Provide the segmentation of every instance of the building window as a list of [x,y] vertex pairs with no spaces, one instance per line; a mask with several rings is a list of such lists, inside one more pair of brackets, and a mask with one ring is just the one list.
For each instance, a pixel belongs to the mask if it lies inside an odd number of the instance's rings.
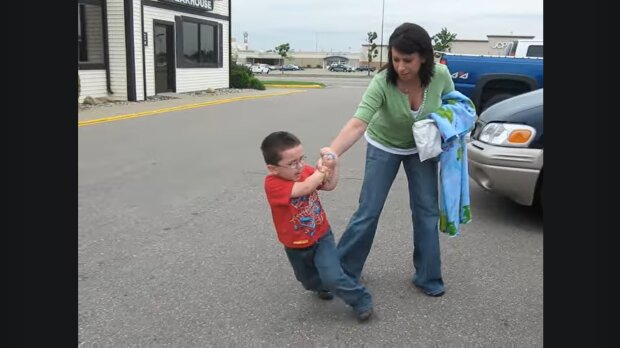
[[186,17],[176,17],[177,27],[177,54],[178,66],[181,68],[188,68],[223,67],[222,25],[216,22],[202,20]]
[[105,68],[104,61],[104,55],[103,14],[101,1],[87,0],[78,1],[78,60],[79,68],[101,69]]

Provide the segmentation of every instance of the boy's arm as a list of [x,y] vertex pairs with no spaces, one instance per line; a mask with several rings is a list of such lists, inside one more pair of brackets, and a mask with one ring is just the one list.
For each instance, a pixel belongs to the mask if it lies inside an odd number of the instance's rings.
[[291,198],[294,198],[303,196],[308,195],[317,190],[318,186],[322,184],[326,177],[327,173],[325,170],[317,169],[313,174],[308,177],[302,182],[295,182],[292,189],[291,194]]

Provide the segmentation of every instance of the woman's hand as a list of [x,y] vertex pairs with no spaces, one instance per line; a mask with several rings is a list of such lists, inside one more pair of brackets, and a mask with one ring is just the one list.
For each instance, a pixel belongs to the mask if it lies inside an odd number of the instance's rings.
[[322,166],[326,166],[331,169],[332,169],[336,166],[337,162],[337,156],[329,147],[325,147],[320,150],[320,157],[317,162],[317,168]]
[[329,147],[322,147],[324,148],[320,149],[320,156],[323,157],[327,156],[331,157],[331,159],[335,160],[337,157],[336,153]]

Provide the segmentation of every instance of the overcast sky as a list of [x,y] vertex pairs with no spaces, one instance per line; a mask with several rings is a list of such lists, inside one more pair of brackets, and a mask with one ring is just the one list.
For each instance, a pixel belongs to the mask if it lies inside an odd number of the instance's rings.
[[[369,31],[375,31],[381,36],[382,0],[232,0],[232,35],[239,42],[243,42],[243,33],[248,32],[249,49],[268,50],[282,43],[290,43],[292,49],[299,51],[351,51],[358,52]],[[532,35],[539,39],[543,39],[543,0],[521,0],[517,1],[499,0],[385,0],[383,40],[386,44],[390,34],[402,22],[412,22],[423,26],[431,36],[445,27],[451,32],[457,34],[457,39],[485,40],[487,35]],[[375,42],[379,44],[380,36]]]

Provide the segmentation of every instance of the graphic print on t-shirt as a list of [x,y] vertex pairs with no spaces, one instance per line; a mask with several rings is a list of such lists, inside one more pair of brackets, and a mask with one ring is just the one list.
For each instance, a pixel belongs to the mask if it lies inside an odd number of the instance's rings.
[[315,190],[312,194],[291,199],[291,205],[297,209],[297,213],[293,215],[291,222],[294,226],[294,229],[297,231],[301,230],[305,234],[312,237],[316,232],[317,225],[322,225],[325,215],[321,214],[322,210],[321,203]]

